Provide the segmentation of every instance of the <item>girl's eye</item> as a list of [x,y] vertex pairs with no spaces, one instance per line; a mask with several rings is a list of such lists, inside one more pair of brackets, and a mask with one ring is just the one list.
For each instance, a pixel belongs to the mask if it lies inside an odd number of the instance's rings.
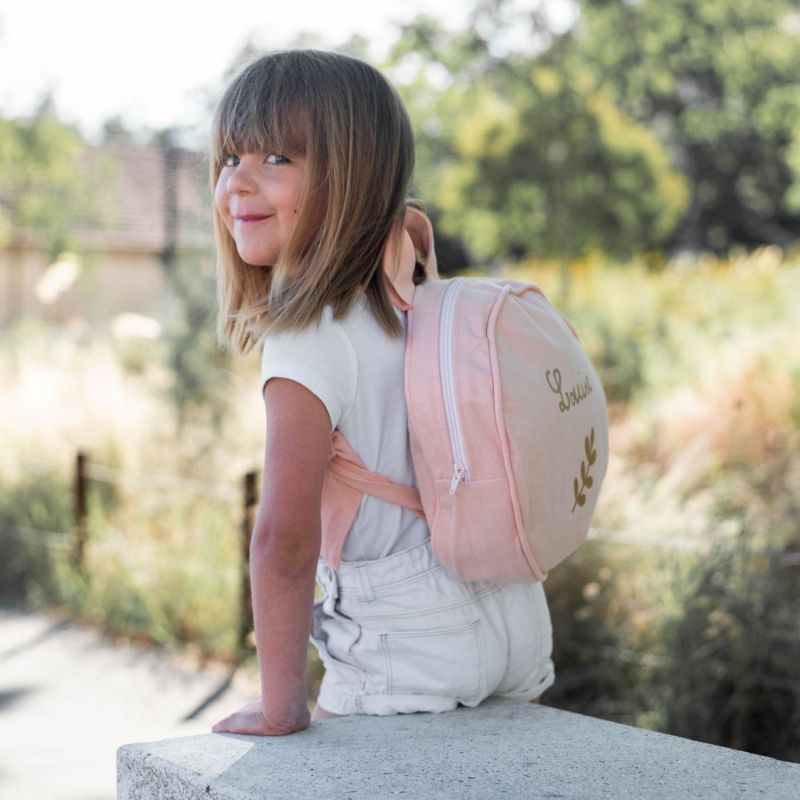
[[280,164],[289,163],[289,159],[281,154],[271,153],[266,156],[265,162],[271,164]]
[[240,160],[237,155],[227,153],[223,154],[222,161],[222,165],[228,167],[233,167],[238,166]]

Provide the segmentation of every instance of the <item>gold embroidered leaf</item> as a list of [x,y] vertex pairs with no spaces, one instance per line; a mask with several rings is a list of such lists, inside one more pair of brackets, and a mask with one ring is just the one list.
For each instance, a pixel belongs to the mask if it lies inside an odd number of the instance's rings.
[[586,501],[586,496],[583,489],[593,487],[593,479],[589,472],[590,467],[595,463],[597,457],[597,453],[594,447],[594,428],[591,428],[589,435],[584,438],[584,447],[587,461],[581,461],[580,470],[580,476],[581,484],[578,483],[578,478],[574,478],[573,485],[573,490],[575,502],[571,511],[575,511],[576,506],[583,506]]
[[597,454],[594,445],[594,428],[591,428],[590,435],[585,438],[585,452],[589,466],[595,463]]

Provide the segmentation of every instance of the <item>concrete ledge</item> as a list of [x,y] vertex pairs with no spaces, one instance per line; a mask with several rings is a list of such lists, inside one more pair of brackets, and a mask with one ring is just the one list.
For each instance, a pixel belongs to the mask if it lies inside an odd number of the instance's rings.
[[418,714],[381,717],[358,716],[312,722],[309,729],[287,737],[255,737],[226,734],[212,734],[122,746],[117,753],[118,800],[263,800],[274,798],[339,798],[376,800],[400,794],[410,798],[544,798],[564,800],[582,798],[718,799],[763,797],[775,800],[800,798],[800,764],[785,762],[536,705],[492,698],[475,709],[462,708],[442,714]]

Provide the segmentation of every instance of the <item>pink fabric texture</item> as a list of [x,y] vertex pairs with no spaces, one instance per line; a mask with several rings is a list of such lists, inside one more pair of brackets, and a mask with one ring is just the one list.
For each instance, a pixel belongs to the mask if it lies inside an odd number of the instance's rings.
[[[535,581],[545,579],[547,571],[576,549],[587,535],[608,461],[607,409],[602,385],[572,326],[535,285],[517,281],[476,278],[438,279],[430,221],[420,211],[407,209],[402,235],[388,240],[383,263],[394,305],[408,312],[405,377],[410,444],[419,489],[398,486],[385,477],[369,472],[339,433],[335,432],[323,497],[323,556],[338,569],[342,547],[364,492],[406,506],[428,521],[434,554],[453,575],[463,580]],[[424,254],[427,280],[417,287],[412,282],[416,250]]]
[[334,569],[339,569],[342,549],[347,535],[357,515],[364,492],[373,496],[408,508],[420,517],[425,518],[418,489],[397,484],[385,477],[367,470],[362,461],[339,432],[335,431],[332,437],[332,452],[323,488],[322,505],[322,555]]

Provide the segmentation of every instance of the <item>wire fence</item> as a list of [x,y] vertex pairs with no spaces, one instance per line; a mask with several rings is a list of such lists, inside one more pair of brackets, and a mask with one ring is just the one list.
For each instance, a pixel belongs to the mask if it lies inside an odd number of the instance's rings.
[[[250,596],[249,550],[258,499],[256,486],[258,474],[256,470],[245,472],[237,487],[234,481],[209,481],[179,476],[123,470],[88,460],[86,453],[80,452],[75,457],[74,504],[75,530],[70,532],[46,530],[32,527],[6,523],[0,529],[4,537],[67,554],[75,568],[85,574],[85,560],[88,481],[152,491],[162,489],[230,503],[240,502],[240,557],[238,566],[220,570],[216,565],[215,572],[240,583],[240,620],[239,645],[244,644],[252,629],[252,608]],[[719,531],[713,536],[698,537],[592,527],[587,540],[600,543],[645,546],[687,553],[706,554],[715,546],[735,538],[734,531]],[[610,658],[620,662],[633,662],[656,668],[665,668],[673,664],[669,656],[594,643],[570,641],[566,644],[602,658]],[[777,559],[783,565],[792,567],[800,565],[800,551],[788,551],[773,547],[759,547],[755,553]],[[201,571],[208,568],[207,563],[182,557],[161,555],[159,561],[177,569]],[[131,574],[143,574],[146,568],[126,558],[126,570]],[[774,631],[775,638],[798,641],[800,630],[796,632]],[[782,681],[793,689],[800,689],[800,682]]]
[[[733,541],[736,537],[735,532],[718,532],[704,538],[673,535],[644,533],[639,531],[612,530],[601,528],[591,528],[588,535],[588,540],[616,544],[631,544],[685,552],[708,553],[718,544]],[[788,566],[800,566],[800,551],[788,551],[780,548],[763,546],[754,551],[761,555],[768,555],[778,559]]]
[[58,531],[51,531],[9,524],[4,524],[2,529],[4,534],[23,542],[28,543],[32,542],[37,545],[55,550],[64,551],[72,550],[74,545],[70,534]]
[[[73,501],[74,530],[69,532],[47,530],[10,523],[1,524],[0,533],[26,545],[30,544],[66,554],[75,570],[88,579],[85,556],[88,536],[88,505],[87,498],[90,482],[101,483],[147,491],[167,490],[171,493],[180,492],[194,496],[229,503],[240,502],[240,564],[236,567],[227,569],[215,567],[215,573],[238,581],[240,585],[240,626],[238,646],[241,650],[253,626],[250,596],[249,553],[251,532],[254,525],[257,500],[257,471],[248,471],[243,475],[238,490],[234,481],[219,481],[213,482],[179,476],[122,470],[89,460],[85,452],[77,452],[74,462]],[[209,567],[200,560],[161,554],[158,563],[179,569],[201,571]],[[125,550],[121,547],[120,552],[126,571],[133,575],[144,575],[146,569],[125,556]]]
[[116,485],[127,488],[177,491],[222,501],[236,501],[240,496],[240,491],[231,483],[206,481],[183,477],[151,473],[125,471],[98,463],[88,462],[86,466],[86,476],[93,481]]
[[[583,654],[619,662],[639,664],[649,668],[658,669],[673,669],[682,665],[682,659],[666,654],[660,654],[623,647],[618,647],[573,639],[568,639],[564,643],[568,649]],[[796,692],[800,692],[800,681],[764,673],[752,672],[748,676],[749,683],[753,685],[759,685],[764,687]],[[798,640],[796,634],[792,640]]]

